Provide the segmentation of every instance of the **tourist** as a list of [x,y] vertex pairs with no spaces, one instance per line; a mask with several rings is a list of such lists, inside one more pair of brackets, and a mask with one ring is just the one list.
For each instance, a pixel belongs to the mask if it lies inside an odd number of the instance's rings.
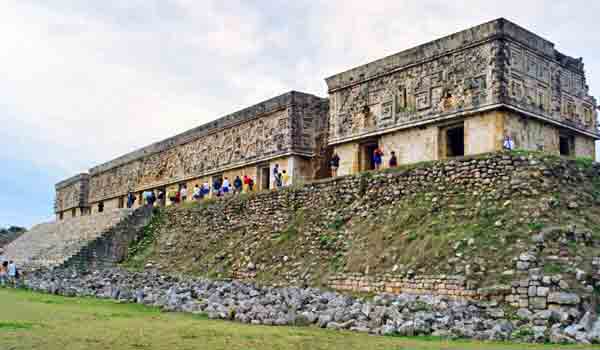
[[334,152],[330,161],[330,165],[332,174],[332,177],[336,177],[337,175],[338,167],[339,169],[340,158],[336,151]]
[[236,194],[240,194],[242,191],[243,184],[242,179],[241,179],[238,174],[234,180],[234,193]]
[[130,191],[128,194],[127,199],[127,208],[132,208],[136,200],[136,198],[134,194]]
[[154,192],[155,191],[149,191],[148,199],[148,206],[150,207],[154,207],[154,203],[156,202],[156,196]]
[[393,168],[398,166],[397,158],[394,151],[391,151],[390,155],[389,166],[391,168]]
[[201,199],[202,199],[210,194],[210,186],[208,182],[206,182],[202,185],[201,192]]
[[0,286],[5,286],[7,281],[8,275],[8,262],[6,261],[4,261],[0,267]]
[[244,175],[243,178],[243,190],[246,194],[249,190],[250,177],[248,175]]
[[503,142],[503,148],[506,150],[513,150],[514,148],[514,142],[512,138],[508,135],[506,135]]
[[249,177],[248,187],[250,192],[252,192],[253,191],[254,181],[252,178],[253,177]]
[[159,189],[158,192],[157,198],[158,202],[158,206],[162,207],[163,206],[165,205],[165,194],[163,190]]
[[16,285],[18,277],[17,267],[16,266],[15,262],[11,260],[8,265],[8,276],[9,280],[12,285]]
[[181,202],[185,202],[187,199],[187,185],[182,185],[180,189],[180,194]]
[[381,168],[383,153],[383,151],[378,147],[374,150],[373,155],[373,161],[375,169],[375,170],[379,170]]
[[213,195],[217,196],[217,197],[221,195],[221,182],[219,178],[214,178],[213,183]]
[[279,164],[275,164],[274,168],[273,169],[273,174],[275,187],[277,188],[281,187],[281,179],[279,169]]
[[283,187],[288,186],[289,177],[285,169],[284,171],[283,169],[282,173],[281,178],[282,176],[282,185],[285,186]]
[[282,185],[282,181],[281,174],[279,170],[279,165],[277,164],[274,165],[273,171],[274,181],[276,188],[280,188]]
[[195,186],[192,198],[194,199],[192,200],[198,200],[202,197],[201,190],[201,189],[198,184],[195,184]]
[[228,177],[225,177],[223,181],[222,187],[222,191],[224,195],[227,195],[229,193],[230,189],[230,183],[228,179]]
[[175,203],[178,204],[181,202],[181,189],[178,189],[175,193]]

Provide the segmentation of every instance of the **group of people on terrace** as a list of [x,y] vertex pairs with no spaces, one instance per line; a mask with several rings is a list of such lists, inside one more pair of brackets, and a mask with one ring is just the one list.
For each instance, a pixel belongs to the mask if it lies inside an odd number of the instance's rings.
[[[370,155],[374,170],[379,170],[382,166],[384,154],[383,150],[378,145],[373,151],[371,155]],[[337,174],[340,164],[341,159],[338,153],[334,151],[330,163],[331,172],[333,177],[337,176]],[[396,155],[394,151],[390,151],[390,157],[388,161],[388,165],[390,168],[394,168],[398,166],[398,160]]]
[[[255,181],[252,176],[246,175],[241,176],[237,175],[231,182],[228,177],[213,177],[212,184],[205,182],[201,184],[196,183],[191,193],[189,192],[187,184],[180,184],[177,190],[170,190],[165,193],[163,189],[153,190],[147,189],[141,194],[143,203],[148,206],[165,206],[167,198],[171,204],[178,204],[190,200],[199,201],[211,196],[216,197],[222,197],[230,195],[237,195],[243,193],[250,193],[255,191]],[[279,164],[275,164],[272,171],[274,189],[278,189],[290,185],[290,178],[286,170],[281,170]],[[127,208],[132,208],[138,198],[130,191],[127,196]]]
[[15,262],[11,260],[12,261],[3,261],[0,267],[0,286],[4,286],[7,284],[16,285],[18,281],[19,277],[19,270],[18,270]]

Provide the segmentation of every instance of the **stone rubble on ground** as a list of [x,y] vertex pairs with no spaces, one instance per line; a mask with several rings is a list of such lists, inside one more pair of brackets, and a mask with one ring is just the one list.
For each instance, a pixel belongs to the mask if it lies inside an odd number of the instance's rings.
[[[337,330],[347,330],[382,335],[429,335],[453,338],[471,338],[479,340],[512,340],[532,342],[585,343],[600,342],[600,321],[591,313],[571,313],[559,308],[555,310],[543,310],[535,313],[527,309],[502,308],[499,302],[456,300],[443,296],[401,294],[378,294],[370,300],[312,288],[282,287],[269,287],[237,281],[219,281],[171,276],[152,271],[137,273],[114,268],[89,272],[78,272],[70,270],[39,271],[27,275],[23,281],[25,287],[38,291],[66,296],[88,296],[142,304],[158,307],[165,311],[205,314],[211,319],[230,320],[257,325],[277,325],[314,326]],[[548,297],[551,301],[568,305],[579,302],[574,294],[563,293],[551,293]]]

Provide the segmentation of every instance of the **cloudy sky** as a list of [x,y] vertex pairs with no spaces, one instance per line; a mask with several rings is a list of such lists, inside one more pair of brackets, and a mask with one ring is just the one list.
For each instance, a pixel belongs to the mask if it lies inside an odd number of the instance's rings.
[[600,37],[597,26],[600,1],[459,1],[297,0],[293,1],[163,0],[72,0],[3,0],[0,15],[0,227],[12,224],[28,226],[49,219],[52,213],[54,183],[119,155],[193,127],[249,105],[293,89],[326,96],[324,77],[498,17],[505,17],[554,42],[559,50],[576,57],[584,56],[592,95],[600,95]]

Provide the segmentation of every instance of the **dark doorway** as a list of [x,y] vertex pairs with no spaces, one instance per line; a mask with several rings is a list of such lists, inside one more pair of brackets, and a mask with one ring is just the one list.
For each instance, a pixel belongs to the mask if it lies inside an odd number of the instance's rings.
[[124,208],[125,198],[123,197],[119,197],[118,200],[118,208]]
[[59,220],[63,220],[64,216],[64,212],[60,212],[59,215]]
[[458,126],[452,127],[447,129],[446,133],[447,149],[447,157],[455,157],[464,156],[464,126]]
[[104,203],[102,202],[101,201],[98,205],[98,212],[100,212],[100,213],[104,211]]
[[270,187],[270,169],[267,165],[267,167],[263,167],[259,168],[260,180],[260,189],[262,190],[269,189]]
[[571,156],[572,154],[572,144],[571,137],[567,135],[563,135],[559,136],[559,146],[560,154],[566,156]]
[[378,142],[369,142],[361,145],[361,152],[360,156],[361,162],[361,171],[371,170],[375,169],[375,165],[373,159],[374,152],[378,147]]
[[71,211],[72,216],[73,218],[76,217],[76,208],[73,208]]

